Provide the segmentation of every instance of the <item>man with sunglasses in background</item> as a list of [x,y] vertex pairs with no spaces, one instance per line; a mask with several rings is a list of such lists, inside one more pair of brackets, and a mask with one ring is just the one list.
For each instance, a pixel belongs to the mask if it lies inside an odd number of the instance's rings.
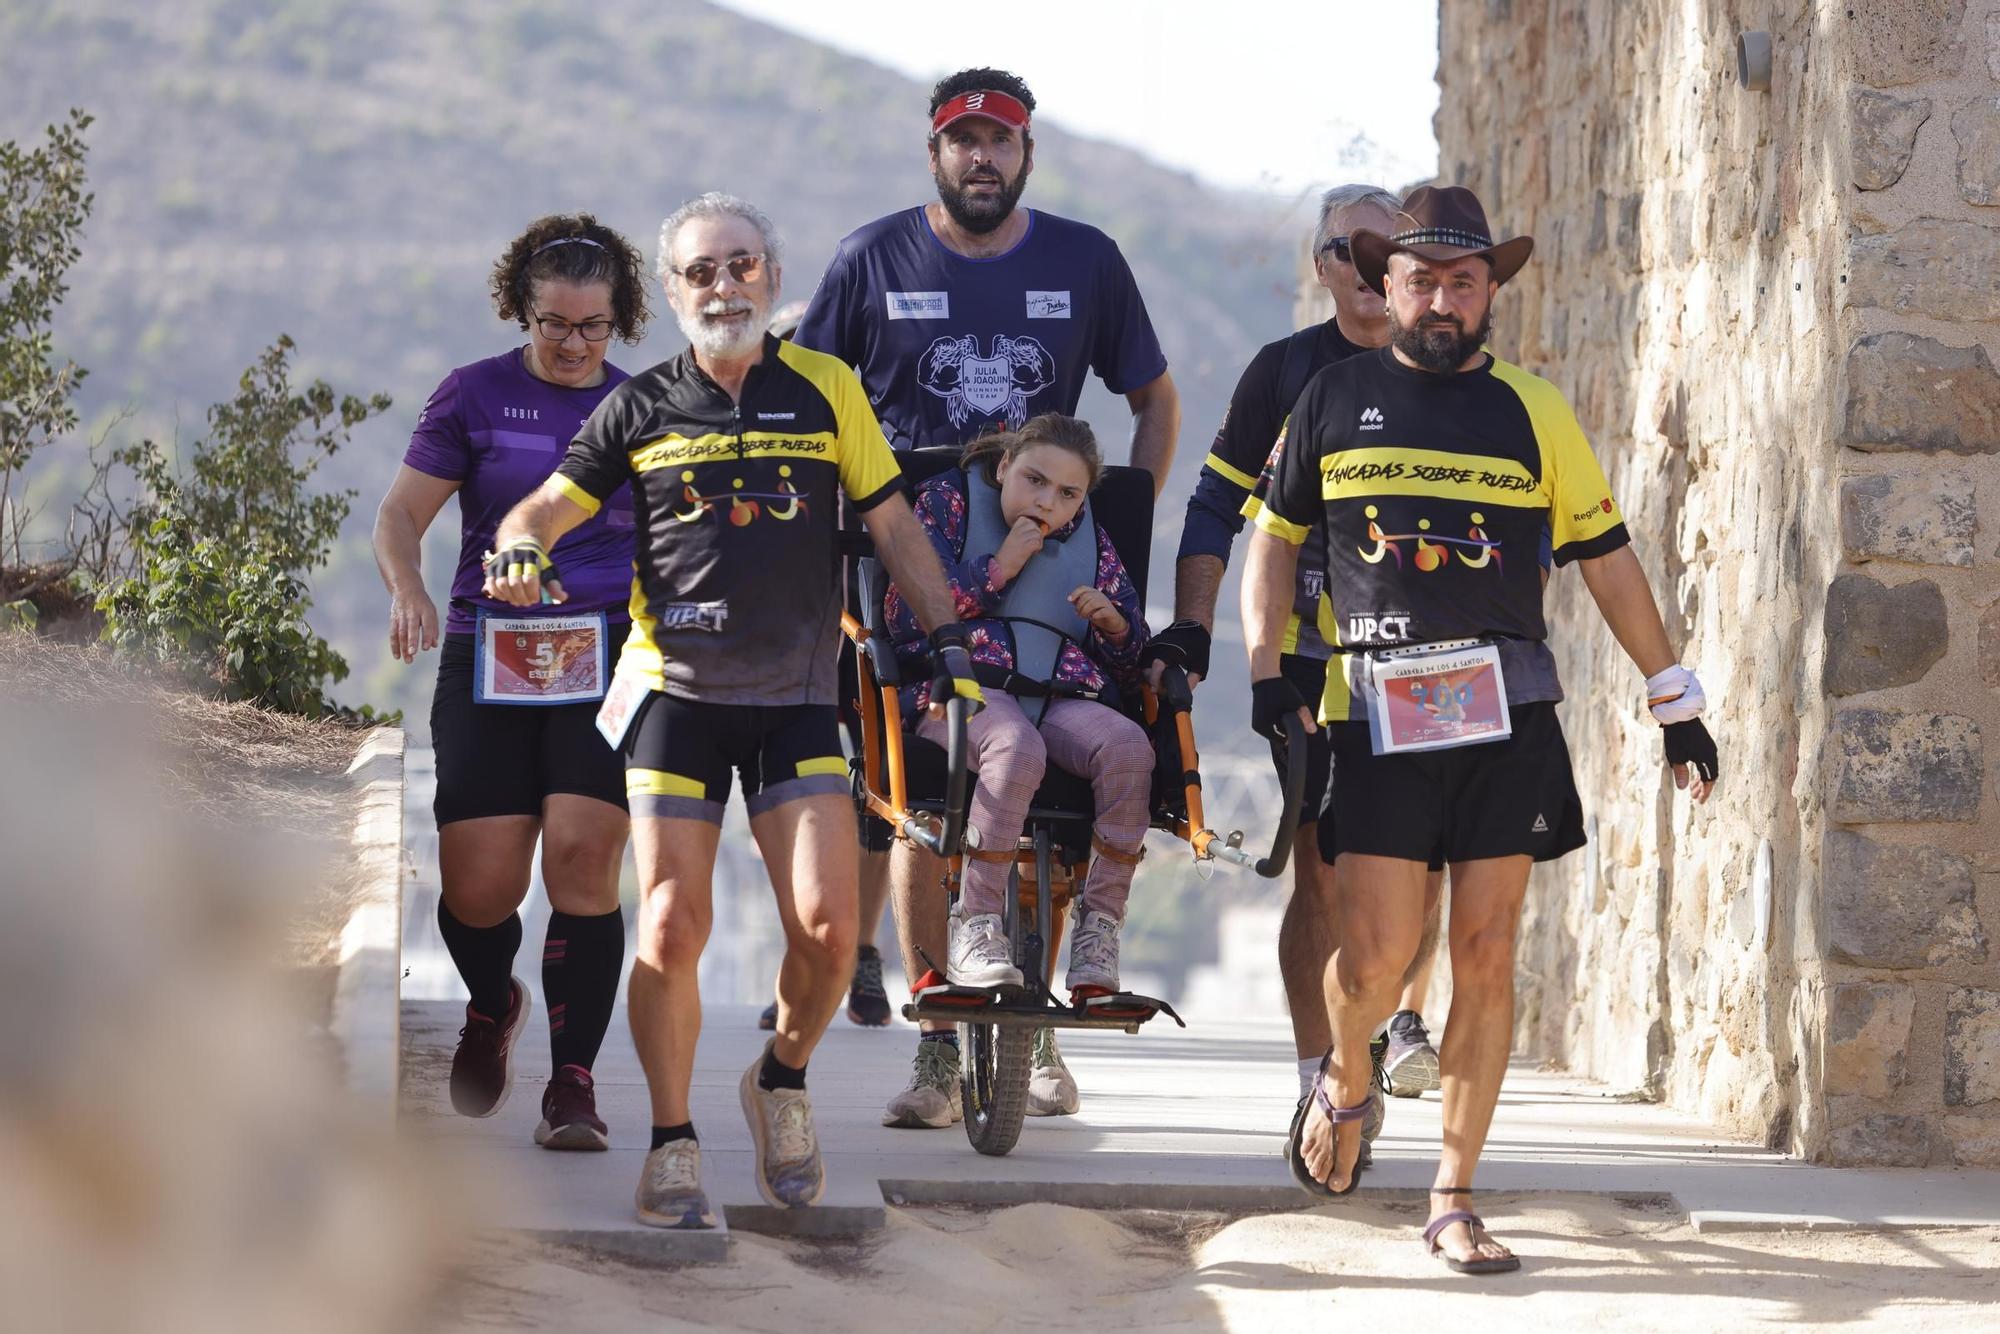
[[[1218,592],[1234,540],[1261,505],[1276,458],[1274,442],[1307,380],[1322,367],[1389,343],[1385,300],[1362,282],[1352,263],[1348,236],[1356,227],[1387,228],[1401,205],[1395,195],[1375,185],[1337,185],[1322,194],[1312,242],[1316,279],[1333,300],[1334,317],[1265,345],[1243,371],[1188,503],[1176,567],[1175,623],[1157,635],[1149,649],[1158,661],[1182,665],[1196,682],[1206,673]],[[1279,965],[1293,1023],[1301,1097],[1309,1088],[1332,1042],[1321,991],[1324,971],[1334,948],[1334,875],[1318,854],[1317,825],[1332,770],[1325,732],[1308,735],[1307,778],[1292,855],[1293,884],[1278,935]],[[1377,1065],[1389,1064],[1381,1086],[1404,1097],[1438,1088],[1437,1058],[1420,1013],[1429,984],[1439,925],[1439,884],[1433,875],[1424,945],[1395,1017],[1374,1045]],[[1302,558],[1280,668],[1306,698],[1317,699],[1322,691],[1331,648],[1316,629],[1316,608],[1324,575],[1320,561]],[[1364,1128],[1364,1146],[1379,1133],[1382,1121],[1379,1093]],[[1287,768],[1283,748],[1273,745],[1273,757],[1281,777]]]
[[932,698],[980,698],[936,553],[901,492],[900,472],[852,371],[833,358],[786,343],[767,332],[779,289],[779,239],[767,216],[738,198],[708,193],[685,204],[662,223],[659,272],[689,349],[618,386],[590,415],[553,475],[501,521],[487,568],[488,594],[522,607],[567,597],[546,552],[629,482],[637,531],[631,631],[597,726],[622,751],[642,905],[628,1011],[652,1103],[652,1138],[636,1197],[640,1220],[660,1227],[713,1228],[688,1096],[701,1017],[698,966],[713,921],[712,877],[733,770],[740,775],[751,828],[771,880],[787,945],[779,976],[776,1033],[738,1083],[763,1197],[773,1206],[809,1206],[821,1196],[823,1176],[805,1069],[853,974],[857,916],[854,814],[838,730],[834,653],[840,593],[836,508],[841,497],[860,515],[885,565],[934,639],[935,657],[952,665],[932,682]]
[[[983,67],[951,74],[931,90],[927,152],[939,199],[868,223],[841,242],[793,339],[854,366],[895,449],[951,448],[1049,411],[1073,415],[1090,373],[1127,400],[1133,418],[1130,462],[1153,473],[1156,494],[1167,478],[1179,425],[1179,398],[1138,288],[1116,243],[1093,226],[1017,206],[1034,166],[1033,95],[1021,78]],[[896,920],[907,977],[914,983],[925,970],[919,947],[936,961],[946,957],[947,914],[934,859],[907,845],[897,851],[894,878]],[[883,1123],[907,1128],[948,1127],[959,1115],[957,1036],[949,1025],[926,1024],[910,1086],[891,1100]],[[1074,1113],[1079,1098],[1050,1030],[1038,1034],[1029,1093],[1029,1115]],[[888,826],[863,816],[862,940],[873,934],[890,880]],[[859,1022],[887,1023],[887,1002],[880,1002],[879,961],[864,947],[849,1015]],[[865,998],[862,985],[872,965],[875,995]]]

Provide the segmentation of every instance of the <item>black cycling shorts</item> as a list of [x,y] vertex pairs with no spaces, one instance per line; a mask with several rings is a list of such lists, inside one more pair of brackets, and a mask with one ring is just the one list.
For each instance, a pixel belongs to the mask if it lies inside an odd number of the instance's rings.
[[474,699],[474,635],[459,633],[444,636],[430,720],[436,768],[434,815],[439,826],[465,819],[514,815],[541,816],[545,796],[560,793],[591,797],[625,809],[626,801],[622,761],[594,726],[599,705],[594,702],[546,706],[479,704]]
[[625,741],[625,788],[634,817],[696,819],[721,824],[734,770],[740,777],[748,811],[754,817],[792,800],[824,794],[848,795],[850,788],[848,763],[841,753],[836,709],[830,704],[771,706],[704,703],[654,691],[642,703]]
[[[1326,728],[1322,726],[1306,737],[1307,754],[1305,782],[1297,822],[1302,826],[1319,820],[1331,771],[1331,749]],[[1310,708],[1316,710],[1324,691],[1327,665],[1325,661],[1301,655],[1285,654],[1280,659],[1281,675],[1295,686]],[[1281,785],[1286,778],[1288,757],[1283,743],[1271,741],[1271,754]]]
[[1554,703],[1543,702],[1511,706],[1512,735],[1503,741],[1409,754],[1375,756],[1365,720],[1328,725],[1335,773],[1317,835],[1322,856],[1330,865],[1341,851],[1422,861],[1436,869],[1449,863],[1524,854],[1549,862],[1585,845],[1581,805]]

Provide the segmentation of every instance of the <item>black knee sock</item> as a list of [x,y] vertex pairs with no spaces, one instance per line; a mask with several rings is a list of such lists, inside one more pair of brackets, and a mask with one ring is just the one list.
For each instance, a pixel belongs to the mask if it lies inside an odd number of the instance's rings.
[[779,1061],[775,1055],[775,1043],[766,1048],[757,1082],[759,1087],[767,1091],[780,1088],[804,1090],[806,1067],[792,1068]]
[[691,1121],[674,1126],[660,1126],[656,1125],[651,1128],[651,1150],[657,1150],[667,1143],[682,1140],[698,1140]]
[[517,912],[491,928],[470,927],[453,916],[441,897],[437,914],[437,923],[445,945],[470,994],[472,1009],[496,1022],[504,1022],[512,997],[510,984],[513,962],[522,938],[522,922]]
[[542,981],[551,1037],[552,1073],[569,1064],[591,1070],[614,1011],[626,937],[621,908],[600,916],[574,916],[560,912],[551,912],[542,962]]

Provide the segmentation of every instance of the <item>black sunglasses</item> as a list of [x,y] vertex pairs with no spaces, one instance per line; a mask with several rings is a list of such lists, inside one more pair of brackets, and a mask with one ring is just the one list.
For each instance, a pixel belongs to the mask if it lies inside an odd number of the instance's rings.
[[1349,235],[1337,235],[1329,238],[1320,248],[1319,254],[1331,253],[1336,260],[1343,263],[1352,263],[1352,254]]

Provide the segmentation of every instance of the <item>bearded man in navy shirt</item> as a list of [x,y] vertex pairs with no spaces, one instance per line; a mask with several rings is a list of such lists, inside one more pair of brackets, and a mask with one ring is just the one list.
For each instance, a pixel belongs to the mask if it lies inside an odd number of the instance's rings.
[[[793,338],[800,345],[836,356],[856,369],[890,443],[897,450],[956,447],[993,431],[1017,429],[1040,412],[1074,414],[1089,373],[1127,400],[1132,414],[1131,463],[1152,473],[1156,495],[1165,484],[1179,428],[1179,397],[1132,273],[1115,243],[1095,227],[1018,205],[1034,166],[1033,95],[1020,77],[981,67],[949,75],[931,93],[928,155],[939,199],[871,221],[842,240]],[[906,845],[898,854],[894,887],[897,925],[907,975],[914,981],[925,970],[916,948],[946,957],[946,912],[933,859]],[[948,1128],[959,1117],[956,1033],[942,1025],[921,1038],[912,1084],[888,1104],[885,1125]],[[1037,1040],[1028,1111],[1039,1116],[1075,1112],[1079,1096],[1048,1029]],[[861,884],[862,940],[870,940],[889,884],[886,825],[865,816]],[[865,947],[859,969],[880,968]]]

